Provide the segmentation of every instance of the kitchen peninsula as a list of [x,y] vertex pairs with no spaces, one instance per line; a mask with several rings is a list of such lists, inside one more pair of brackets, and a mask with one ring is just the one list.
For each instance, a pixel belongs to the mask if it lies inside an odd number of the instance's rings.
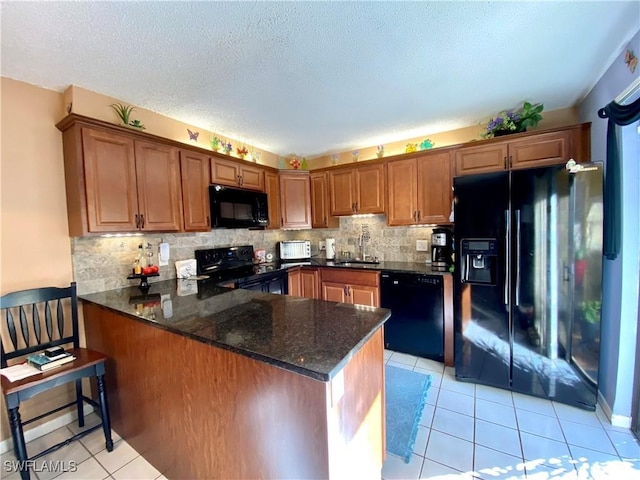
[[153,284],[150,294],[144,295],[135,287],[90,294],[82,296],[87,346],[109,355],[107,378],[113,429],[168,478],[379,478],[385,453],[383,324],[390,316],[389,310],[225,288],[216,285],[172,280]]

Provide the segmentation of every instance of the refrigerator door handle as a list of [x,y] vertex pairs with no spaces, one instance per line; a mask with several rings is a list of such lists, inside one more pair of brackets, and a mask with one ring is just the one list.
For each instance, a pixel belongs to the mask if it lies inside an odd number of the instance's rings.
[[505,306],[509,306],[509,295],[510,273],[510,247],[511,225],[509,210],[504,210],[505,226],[505,268],[504,291],[504,302]]
[[519,209],[515,211],[516,221],[516,267],[515,302],[515,306],[520,306],[520,296],[521,274],[521,212]]

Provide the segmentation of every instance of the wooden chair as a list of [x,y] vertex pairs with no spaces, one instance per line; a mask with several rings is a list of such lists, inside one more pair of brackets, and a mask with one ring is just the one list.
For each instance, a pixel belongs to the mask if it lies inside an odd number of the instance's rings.
[[[102,427],[105,436],[106,448],[110,453],[113,448],[106,390],[104,380],[106,355],[79,347],[78,324],[78,302],[75,281],[67,288],[47,287],[14,292],[0,297],[0,322],[2,334],[1,350],[1,366],[5,369],[9,360],[20,357],[55,346],[72,345],[72,349],[67,348],[76,358],[71,362],[48,371],[11,382],[5,376],[1,376],[1,385],[7,408],[15,453],[23,480],[29,480],[28,466],[34,460],[65,446]],[[95,407],[101,418],[101,423],[79,433],[30,457],[27,456],[23,426],[74,405],[77,409],[79,428],[84,426],[84,401]],[[21,420],[19,408],[22,402],[57,386],[75,381],[76,400],[25,421]],[[81,380],[86,377],[96,377],[98,402],[83,395]],[[67,331],[69,322],[64,319],[69,310],[71,314],[71,332]]]

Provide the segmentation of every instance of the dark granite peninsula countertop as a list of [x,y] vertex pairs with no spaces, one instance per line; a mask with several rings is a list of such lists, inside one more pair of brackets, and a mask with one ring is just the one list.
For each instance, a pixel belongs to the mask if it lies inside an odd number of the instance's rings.
[[231,289],[189,280],[169,280],[153,283],[149,294],[144,295],[135,287],[82,295],[81,300],[101,306],[136,320],[225,349],[322,381],[330,381],[389,317],[390,311],[385,309],[264,293],[239,289]]
[[379,271],[390,271],[408,273],[414,273],[432,275],[451,275],[450,272],[437,271],[432,269],[431,264],[416,262],[386,261],[381,261],[377,264],[367,263],[359,263],[356,261],[349,262],[345,260],[332,261],[323,259],[312,259],[307,261],[302,260],[298,262],[292,261],[290,263],[272,264],[265,264],[261,265],[263,271],[270,271],[276,269],[286,269],[296,265],[301,266],[324,267],[368,270]]

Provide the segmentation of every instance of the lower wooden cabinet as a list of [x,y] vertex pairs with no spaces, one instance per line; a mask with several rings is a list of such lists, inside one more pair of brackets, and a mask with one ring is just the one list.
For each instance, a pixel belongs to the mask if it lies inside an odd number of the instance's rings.
[[319,272],[318,268],[300,267],[288,270],[288,294],[292,296],[320,299],[320,291]]
[[321,292],[323,300],[376,307],[380,307],[380,273],[376,271],[353,270],[338,268],[320,268],[321,288]]

